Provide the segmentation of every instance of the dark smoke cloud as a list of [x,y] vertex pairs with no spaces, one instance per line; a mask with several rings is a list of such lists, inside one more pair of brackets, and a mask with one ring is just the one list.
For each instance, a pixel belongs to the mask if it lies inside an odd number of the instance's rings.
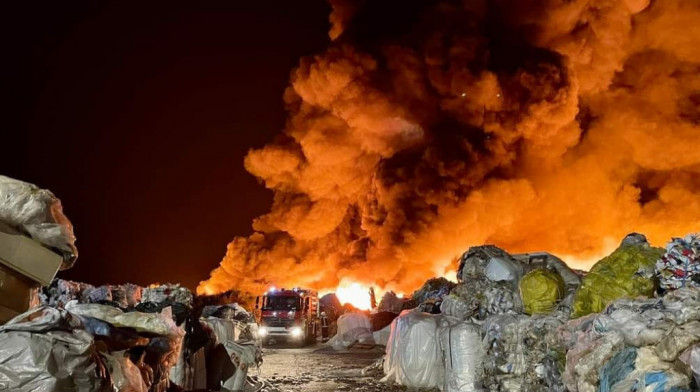
[[473,244],[494,243],[511,251],[549,250],[565,257],[581,269],[607,251],[628,231],[642,231],[657,244],[700,227],[700,53],[700,1],[674,0],[655,1],[635,0],[356,1],[335,0],[330,18],[332,44],[325,53],[302,59],[284,96],[290,115],[285,131],[272,143],[248,154],[244,166],[276,194],[271,211],[254,222],[254,235],[232,241],[221,264],[198,289],[205,293],[235,288],[257,292],[272,284],[334,288],[345,279],[409,293],[428,277],[448,272],[454,258]]

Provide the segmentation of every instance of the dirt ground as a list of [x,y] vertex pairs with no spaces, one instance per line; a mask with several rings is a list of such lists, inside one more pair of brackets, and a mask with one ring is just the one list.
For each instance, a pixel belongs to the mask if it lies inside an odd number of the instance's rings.
[[[384,353],[384,347],[380,346],[357,348],[352,348],[346,351],[336,351],[329,347],[319,343],[312,346],[300,348],[283,343],[274,343],[263,348],[263,358],[264,362],[261,366],[259,376],[273,384],[282,391],[313,391],[360,391],[364,392],[395,391],[405,391],[404,387],[389,385],[379,382],[382,375],[376,371],[363,374],[362,370],[380,359]],[[251,371],[250,375],[256,375],[256,371]]]

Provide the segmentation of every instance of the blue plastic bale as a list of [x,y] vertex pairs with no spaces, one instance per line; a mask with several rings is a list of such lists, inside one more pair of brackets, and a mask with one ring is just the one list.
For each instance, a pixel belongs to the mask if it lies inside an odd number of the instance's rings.
[[610,392],[613,386],[627,377],[635,369],[635,361],[637,357],[637,352],[635,348],[627,347],[614,355],[601,369],[599,373],[599,385],[598,392]]

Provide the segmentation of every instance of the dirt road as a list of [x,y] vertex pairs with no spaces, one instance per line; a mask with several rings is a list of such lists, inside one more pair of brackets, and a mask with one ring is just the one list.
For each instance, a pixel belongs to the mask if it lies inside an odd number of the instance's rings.
[[388,385],[378,382],[382,375],[362,375],[362,369],[374,363],[383,356],[384,348],[379,346],[372,348],[356,348],[340,352],[320,344],[302,348],[298,348],[283,344],[274,344],[264,348],[263,353],[264,362],[260,370],[260,376],[278,387],[283,391],[308,391],[312,392],[323,391],[357,391],[368,392],[391,391],[401,391],[406,389],[401,387]]

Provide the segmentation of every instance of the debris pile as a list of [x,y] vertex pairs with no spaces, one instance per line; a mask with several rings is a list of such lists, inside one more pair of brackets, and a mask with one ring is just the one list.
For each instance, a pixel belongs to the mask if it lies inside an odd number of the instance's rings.
[[613,253],[599,261],[588,274],[581,274],[568,268],[563,261],[547,253],[511,255],[495,246],[472,247],[462,256],[457,274],[459,283],[441,297],[440,314],[427,314],[419,307],[402,313],[392,324],[384,362],[384,382],[394,382],[410,387],[439,388],[444,391],[508,391],[599,392],[620,391],[689,392],[698,390],[700,363],[700,288],[696,283],[699,241],[696,236],[672,240],[665,250],[651,247],[643,235],[634,233],[627,236]]
[[666,248],[666,253],[656,263],[656,272],[659,277],[661,290],[671,290],[683,287],[700,287],[700,236],[694,235],[689,235],[684,238],[674,238],[668,244]]
[[60,201],[50,192],[32,185],[0,176],[0,323],[6,322],[0,329],[0,390],[54,392],[73,390],[79,391],[150,392],[184,389],[273,391],[268,383],[247,377],[248,368],[260,364],[262,359],[254,318],[236,303],[225,302],[216,307],[214,299],[208,298],[196,306],[191,290],[175,284],[154,285],[146,288],[131,284],[96,286],[54,278],[57,270],[72,267],[78,254],[70,222],[62,213]]

